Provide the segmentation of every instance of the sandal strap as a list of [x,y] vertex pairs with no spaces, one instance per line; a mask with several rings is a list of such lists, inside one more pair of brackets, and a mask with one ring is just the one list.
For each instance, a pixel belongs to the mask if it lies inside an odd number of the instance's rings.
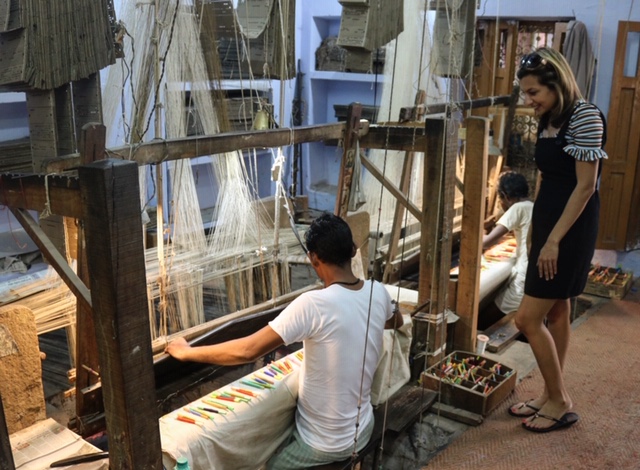
[[538,418],[543,418],[548,420],[553,421],[557,423],[563,423],[564,421],[560,419],[557,419],[553,417],[539,413],[538,412],[534,414],[533,417],[530,422]]

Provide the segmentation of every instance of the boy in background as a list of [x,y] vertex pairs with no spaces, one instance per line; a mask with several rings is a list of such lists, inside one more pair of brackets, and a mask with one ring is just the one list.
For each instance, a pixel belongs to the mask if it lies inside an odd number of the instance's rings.
[[[531,221],[533,202],[529,200],[529,186],[525,177],[520,173],[509,171],[501,175],[498,182],[498,197],[504,213],[489,234],[483,236],[483,251],[496,244],[507,232],[514,232],[516,240],[516,261],[508,281],[495,298],[493,310],[497,309],[504,314],[508,314],[517,310],[524,295],[524,285],[528,261],[528,255],[527,240]],[[491,316],[490,312],[485,312],[485,316]]]

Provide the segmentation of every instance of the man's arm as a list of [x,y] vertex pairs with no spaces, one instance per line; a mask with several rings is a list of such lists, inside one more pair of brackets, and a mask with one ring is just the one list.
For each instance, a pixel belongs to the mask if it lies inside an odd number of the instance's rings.
[[284,344],[282,339],[270,326],[266,326],[257,332],[245,337],[213,345],[191,347],[184,338],[178,338],[168,344],[165,352],[178,360],[223,365],[237,365],[252,362]]
[[395,308],[393,316],[388,320],[386,321],[385,325],[385,329],[396,329],[402,326],[404,321],[404,320],[401,313],[400,314],[399,308]]

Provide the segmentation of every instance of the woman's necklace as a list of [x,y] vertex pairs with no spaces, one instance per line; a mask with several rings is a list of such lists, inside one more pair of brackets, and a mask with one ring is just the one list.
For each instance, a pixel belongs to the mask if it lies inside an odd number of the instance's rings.
[[326,287],[329,287],[335,284],[338,284],[348,286],[353,286],[359,283],[360,281],[359,277],[358,279],[357,277],[356,280],[351,282],[341,281],[335,281],[330,284]]

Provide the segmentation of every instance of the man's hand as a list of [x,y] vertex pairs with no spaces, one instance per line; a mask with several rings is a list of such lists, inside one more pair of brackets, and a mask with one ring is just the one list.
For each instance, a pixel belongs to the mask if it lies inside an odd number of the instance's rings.
[[167,346],[165,350],[166,353],[179,360],[182,361],[188,360],[188,353],[192,348],[188,343],[182,336],[171,341]]

